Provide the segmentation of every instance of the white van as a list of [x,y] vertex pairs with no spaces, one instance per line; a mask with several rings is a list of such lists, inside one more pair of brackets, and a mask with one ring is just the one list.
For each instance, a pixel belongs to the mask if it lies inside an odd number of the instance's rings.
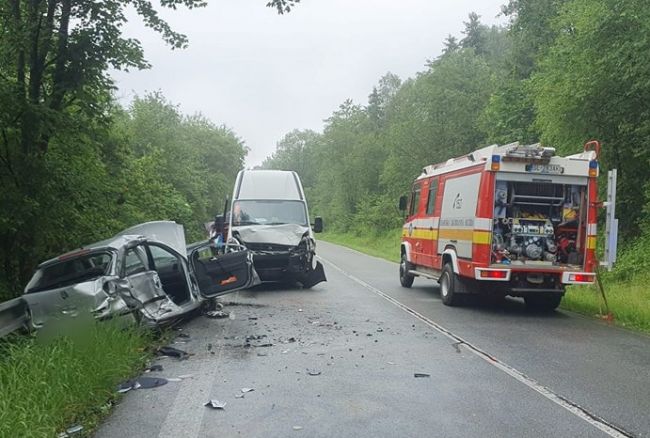
[[322,232],[322,219],[318,216],[310,227],[308,206],[300,180],[296,172],[272,170],[243,170],[238,173],[234,187],[228,231],[228,242],[242,244],[253,253],[254,266],[262,281],[297,281],[306,289],[326,280],[322,264],[316,260],[314,233]]

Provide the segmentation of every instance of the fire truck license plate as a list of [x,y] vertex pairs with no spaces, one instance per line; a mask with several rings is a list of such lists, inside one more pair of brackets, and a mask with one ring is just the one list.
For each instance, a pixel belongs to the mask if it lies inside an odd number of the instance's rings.
[[545,164],[527,164],[525,168],[527,172],[535,173],[550,174],[564,174],[564,167],[559,165]]

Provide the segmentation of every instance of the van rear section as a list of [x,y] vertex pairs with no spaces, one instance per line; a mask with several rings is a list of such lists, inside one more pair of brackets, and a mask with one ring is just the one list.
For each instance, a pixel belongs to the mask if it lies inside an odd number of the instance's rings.
[[[441,295],[445,304],[455,304],[460,294],[481,292],[499,295],[522,296],[531,307],[550,309],[558,305],[568,284],[593,284],[598,264],[596,256],[598,195],[597,181],[599,145],[588,145],[581,154],[565,157],[556,156],[554,149],[538,145],[515,145],[491,146],[437,165],[427,166],[414,184],[403,231],[400,282],[408,288],[414,276],[422,276],[438,280],[441,284]],[[608,230],[613,229],[615,242],[615,226],[608,224]]]

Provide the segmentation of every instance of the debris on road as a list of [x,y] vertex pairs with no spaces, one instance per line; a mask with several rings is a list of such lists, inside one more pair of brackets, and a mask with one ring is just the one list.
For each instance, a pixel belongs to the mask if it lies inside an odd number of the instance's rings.
[[321,371],[317,370],[310,370],[308,369],[307,371],[309,376],[317,376],[321,375]]
[[162,356],[175,357],[181,359],[186,359],[190,355],[186,352],[175,348],[173,347],[165,346],[163,347],[159,347],[157,351],[156,350],[156,354]]
[[231,313],[220,310],[215,310],[213,311],[209,311],[205,313],[205,316],[209,318],[220,319],[225,318],[229,318],[230,314]]
[[460,346],[460,345],[464,342],[461,341],[451,344],[455,349],[457,353],[461,353]]
[[160,364],[155,364],[149,367],[144,370],[145,373],[163,371],[163,366]]
[[236,393],[235,398],[244,398],[244,395],[246,394],[237,394]]
[[293,430],[295,431],[299,431],[303,429],[303,427],[301,426],[293,426]]
[[178,378],[183,380],[185,379],[192,378],[193,376],[193,374],[187,374],[183,375],[179,375]]
[[242,388],[241,391],[242,393],[246,393],[254,391],[254,388]]
[[226,405],[226,402],[222,402],[218,400],[214,399],[210,400],[203,405],[212,409],[219,410],[224,410]]
[[414,377],[417,378],[426,378],[430,377],[430,374],[424,373],[414,373]]
[[186,333],[180,333],[176,336],[179,338],[186,338],[186,339],[190,338],[190,335]]
[[259,352],[258,351],[257,356],[263,357],[264,356],[268,356],[268,353],[264,352]]
[[117,390],[118,393],[125,393],[131,390],[134,390],[142,388],[147,389],[158,387],[167,384],[168,379],[156,377],[138,377],[140,378],[128,380],[118,385]]

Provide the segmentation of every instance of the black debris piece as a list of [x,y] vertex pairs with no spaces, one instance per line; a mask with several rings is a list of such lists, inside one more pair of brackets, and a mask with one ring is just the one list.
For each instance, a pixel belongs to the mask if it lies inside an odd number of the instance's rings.
[[226,405],[226,402],[222,402],[218,400],[214,399],[210,400],[203,405],[212,409],[219,410],[224,410]]
[[426,378],[430,377],[430,374],[424,373],[414,373],[414,377],[417,378]]
[[207,346],[207,350],[210,351],[211,351],[213,346],[212,343],[208,343]]
[[150,368],[145,369],[145,372],[158,372],[163,371],[163,366],[160,364],[155,364],[149,367]]
[[160,346],[156,352],[157,355],[162,356],[175,357],[181,359],[186,359],[189,355],[187,352],[177,349],[173,347],[165,346],[161,347]]
[[254,391],[254,388],[242,388],[241,391],[242,393],[246,393]]
[[140,377],[135,380],[139,385],[138,389],[142,388],[147,389],[158,387],[167,384],[167,380],[163,378],[155,377]]
[[271,347],[274,345],[271,343],[266,343],[262,344],[252,345],[255,347]]
[[247,342],[253,340],[260,340],[267,337],[268,336],[264,334],[262,335],[247,335],[245,339]]
[[460,346],[463,343],[460,341],[452,344],[451,344],[455,349],[457,353],[461,353]]
[[247,319],[252,320],[256,320],[259,318],[257,317],[250,317]]
[[157,387],[162,386],[168,383],[168,379],[153,377],[138,377],[140,378],[128,380],[118,385],[117,390],[118,393],[123,393],[127,392],[131,390],[142,389],[148,389]]
[[313,376],[317,376],[321,375],[321,371],[317,370],[307,370],[308,374],[308,375]]

